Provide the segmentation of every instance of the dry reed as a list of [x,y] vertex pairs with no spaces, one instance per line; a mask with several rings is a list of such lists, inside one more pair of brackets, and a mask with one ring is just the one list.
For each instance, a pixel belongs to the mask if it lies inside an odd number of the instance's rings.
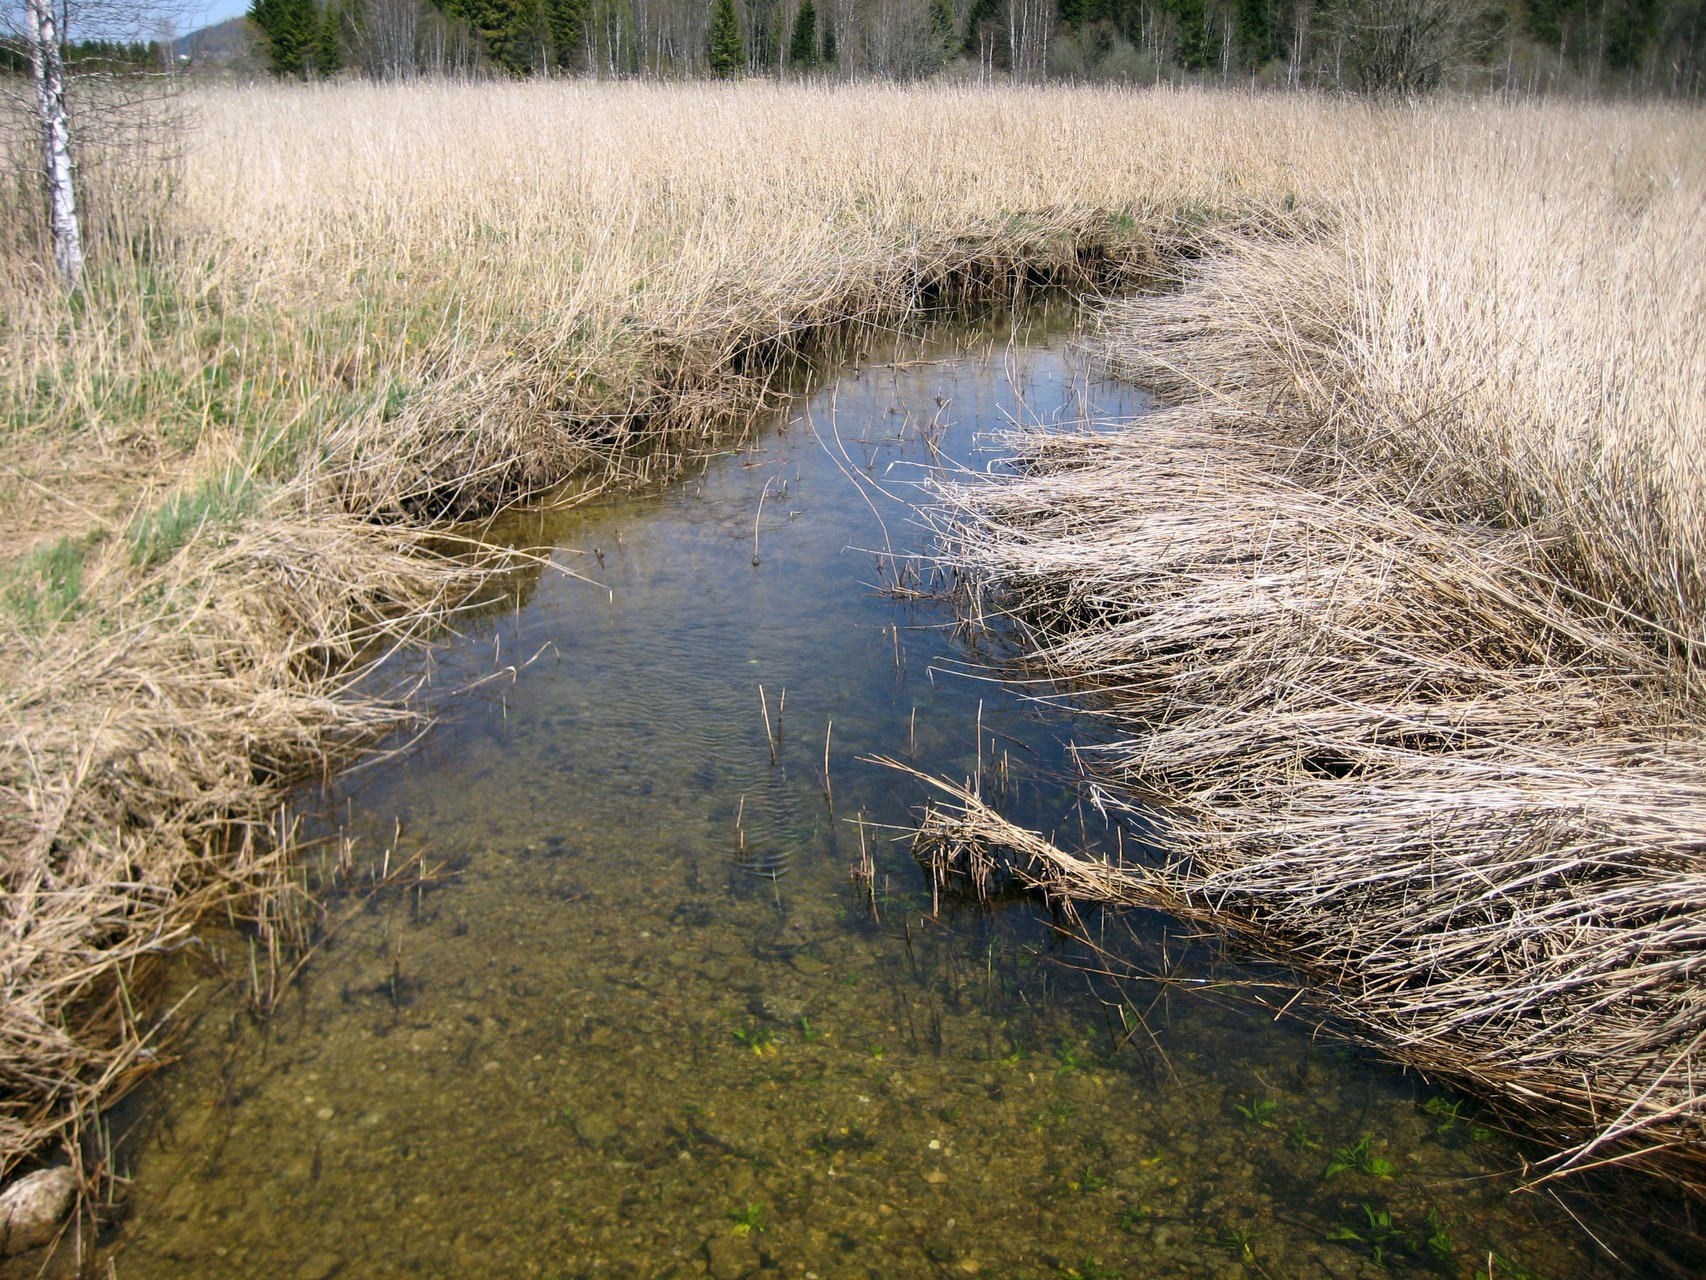
[[974,796],[958,796],[959,844],[991,833],[1062,891],[1173,910],[1305,972],[1330,1012],[1392,1055],[1496,1098],[1558,1144],[1551,1172],[1627,1160],[1706,1190],[1706,1098],[1700,1091],[1706,996],[1698,975],[1706,933],[1706,729],[1701,712],[1702,550],[1706,545],[1706,309],[1701,308],[1706,142],[1696,112],[1607,119],[1521,107],[1482,118],[1462,107],[1426,118],[1401,155],[1373,148],[1366,177],[1330,227],[1282,247],[1236,236],[1186,272],[1178,293],[1117,304],[1105,316],[1104,348],[1115,367],[1163,386],[1182,403],[1115,436],[1022,436],[1015,478],[941,488],[941,555],[958,573],[968,611],[1003,615],[1025,666],[1078,689],[1119,729],[1086,758],[1127,793],[1161,800],[1173,852],[1163,865],[1121,871],[1019,840]]
[[439,622],[466,589],[467,569],[418,552],[421,534],[394,530],[383,537],[351,520],[323,517],[314,521],[258,520],[220,546],[176,558],[164,571],[136,584],[122,552],[92,567],[94,592],[107,574],[126,580],[96,626],[81,618],[49,624],[24,637],[28,648],[6,674],[7,735],[0,745],[0,845],[5,851],[0,965],[0,1147],[11,1161],[58,1135],[76,1157],[78,1131],[98,1104],[116,1097],[153,1059],[157,1026],[140,987],[149,960],[185,946],[196,914],[209,905],[279,888],[282,869],[272,825],[282,783],[397,724],[408,712],[402,701],[362,692],[361,680],[388,651]]

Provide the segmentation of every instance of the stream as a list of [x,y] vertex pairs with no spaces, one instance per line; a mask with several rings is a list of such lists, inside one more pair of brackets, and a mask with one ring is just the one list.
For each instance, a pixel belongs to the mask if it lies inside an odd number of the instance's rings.
[[[1066,744],[1099,730],[976,673],[976,646],[941,601],[884,590],[928,541],[906,503],[931,464],[1000,468],[991,433],[1012,425],[1140,420],[1150,403],[1138,388],[1098,379],[1071,346],[1073,313],[1058,306],[877,344],[788,402],[746,448],[713,458],[665,491],[510,517],[499,536],[553,550],[422,660],[436,689],[462,689],[419,745],[301,796],[301,820],[329,838],[323,857],[372,874],[393,865],[432,868],[432,877],[333,905],[337,923],[269,1020],[256,1019],[206,962],[184,960],[196,1023],[168,1068],[114,1117],[128,1213],[103,1239],[102,1274],[121,1280],[191,1277],[926,1277],[1590,1277],[1621,1274],[1551,1196],[1516,1193],[1523,1151],[1465,1101],[1238,995],[1237,983],[1271,990],[1280,974],[1235,966],[1161,916],[1085,914],[1079,939],[1039,901],[1011,894],[992,909],[933,895],[898,831],[924,798],[918,782],[866,758],[881,753],[981,787],[1011,819],[1078,845],[1111,836],[1074,784]],[[240,935],[207,933],[230,973],[248,974]],[[1147,837],[1118,833],[1129,856]]]

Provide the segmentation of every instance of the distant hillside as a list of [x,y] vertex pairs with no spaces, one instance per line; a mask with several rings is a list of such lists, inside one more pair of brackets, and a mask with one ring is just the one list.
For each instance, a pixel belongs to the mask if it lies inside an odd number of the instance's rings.
[[259,43],[262,37],[260,29],[246,16],[240,16],[203,28],[180,38],[173,47],[180,57],[187,56],[192,63],[244,65],[253,62],[258,64],[260,57]]

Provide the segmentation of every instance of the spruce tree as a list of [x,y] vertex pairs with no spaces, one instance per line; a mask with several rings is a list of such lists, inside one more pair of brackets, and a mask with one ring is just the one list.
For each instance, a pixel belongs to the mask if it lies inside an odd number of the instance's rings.
[[513,75],[525,75],[536,69],[541,61],[541,45],[548,36],[549,17],[542,0],[434,0],[435,6],[445,13],[468,24],[493,65]]
[[343,14],[339,0],[328,0],[320,22],[313,54],[314,69],[320,76],[331,76],[343,68],[342,34]]
[[1656,0],[1623,0],[1623,3],[1607,4],[1602,7],[1600,20],[1606,63],[1611,69],[1628,70],[1637,67],[1658,31],[1658,5]]
[[837,44],[836,31],[833,21],[826,15],[823,27],[822,54],[822,60],[825,65],[833,66],[837,59]]
[[567,70],[571,68],[574,56],[580,49],[584,36],[586,21],[586,0],[545,0],[545,17],[551,43],[552,61],[557,68]]
[[744,50],[739,20],[733,0],[716,0],[709,33],[709,63],[712,74],[718,78],[729,79],[737,75],[744,61]]
[[1238,32],[1240,48],[1244,62],[1251,68],[1258,68],[1267,62],[1272,52],[1272,38],[1269,17],[1268,0],[1238,0]]
[[931,0],[928,12],[928,19],[933,39],[944,58],[952,54],[955,44],[955,20],[952,0]]
[[1173,10],[1177,23],[1177,38],[1176,55],[1180,64],[1187,69],[1199,70],[1210,64],[1213,55],[1203,0],[1173,0]]
[[997,20],[1000,14],[998,0],[973,0],[967,15],[964,43],[966,53],[976,55],[980,50],[981,30],[984,23]]
[[819,63],[816,10],[812,0],[802,0],[794,22],[787,55],[789,64],[796,70],[810,72]]
[[302,76],[309,67],[320,30],[320,17],[313,0],[255,0],[248,15],[266,35],[269,61],[274,72],[279,75]]

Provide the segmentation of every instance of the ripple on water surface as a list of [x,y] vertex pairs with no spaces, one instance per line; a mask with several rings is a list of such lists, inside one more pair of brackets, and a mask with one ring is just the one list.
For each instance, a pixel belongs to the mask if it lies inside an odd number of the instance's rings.
[[303,802],[354,840],[357,864],[418,853],[461,870],[436,888],[381,897],[336,929],[270,1023],[256,1026],[229,995],[206,1002],[184,1056],[127,1114],[132,1214],[109,1244],[120,1280],[160,1277],[621,1276],[1472,1276],[1496,1250],[1495,1276],[1611,1274],[1545,1197],[1511,1195],[1516,1156],[1467,1105],[1201,985],[1211,961],[1151,917],[1086,922],[1103,944],[1171,980],[1094,980],[1068,962],[1088,957],[1032,903],[926,919],[931,900],[903,847],[867,831],[879,869],[876,911],[846,875],[862,844],[851,817],[896,824],[919,797],[908,783],[858,757],[909,752],[926,770],[1002,781],[1007,811],[1047,830],[1087,831],[1062,767],[1066,719],[950,670],[957,651],[946,611],[876,593],[880,549],[916,550],[924,536],[897,501],[934,449],[975,468],[990,462],[977,435],[1015,422],[1140,415],[1141,392],[1089,379],[1055,329],[990,326],[884,351],[800,400],[748,451],[719,458],[667,493],[521,521],[517,537],[547,539],[578,577],[538,571],[434,657],[442,685],[536,654],[517,676],[461,699],[422,749]]

